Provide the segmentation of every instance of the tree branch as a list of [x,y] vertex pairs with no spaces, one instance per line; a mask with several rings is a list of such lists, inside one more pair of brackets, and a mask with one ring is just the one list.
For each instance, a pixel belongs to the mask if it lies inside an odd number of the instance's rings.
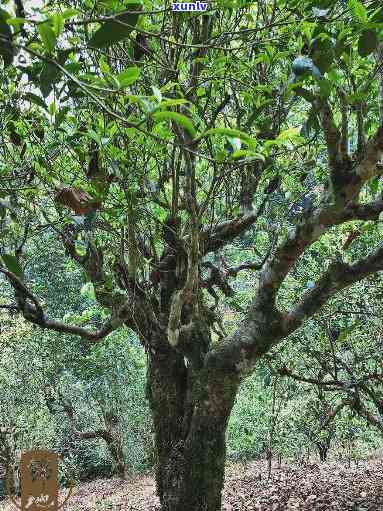
[[274,237],[269,249],[261,261],[256,263],[254,262],[250,262],[244,263],[234,267],[230,267],[226,269],[225,273],[230,277],[236,276],[239,272],[245,270],[249,270],[258,271],[262,269],[267,260],[270,256],[276,244],[277,236]]
[[19,312],[19,310],[16,304],[2,304],[4,305],[0,305],[0,309],[5,309],[14,312]]
[[332,110],[327,100],[316,100],[316,106],[320,114],[320,118],[326,142],[329,162],[331,174],[337,173],[340,161],[340,150],[341,134],[334,121]]
[[329,424],[338,414],[345,407],[350,405],[350,401],[347,398],[342,400],[329,412],[328,413],[326,419],[321,425],[321,429],[325,429]]
[[168,341],[172,347],[177,346],[180,334],[181,326],[181,316],[183,307],[187,304],[190,308],[190,317],[189,325],[192,326],[194,314],[197,312],[197,301],[199,282],[200,242],[200,232],[198,219],[197,215],[198,207],[195,186],[195,160],[186,154],[186,180],[185,189],[188,208],[190,227],[189,245],[187,248],[187,262],[186,279],[182,288],[174,292],[171,300],[168,323],[167,332]]
[[343,289],[361,280],[374,272],[383,270],[383,244],[369,256],[351,265],[339,261],[333,262],[312,289],[308,290],[303,296],[301,301],[296,308],[285,316],[284,325],[284,329],[286,334],[290,333],[300,326],[304,320],[310,317],[333,295]]
[[380,214],[383,210],[383,200],[378,200],[369,204],[360,204],[351,203],[345,208],[340,210],[335,206],[325,206],[314,211],[312,215],[304,222],[296,226],[295,230],[281,246],[277,250],[274,257],[266,267],[262,274],[260,281],[260,298],[264,304],[270,300],[274,303],[276,295],[282,283],[300,256],[304,253],[305,249],[317,240],[331,227],[337,225],[353,220],[377,220]]
[[372,414],[362,402],[358,393],[357,390],[354,394],[354,399],[351,404],[351,407],[360,415],[366,419],[368,423],[374,426],[382,432],[383,432],[383,419],[377,416]]
[[95,342],[104,338],[128,320],[130,316],[130,310],[127,303],[118,309],[117,313],[111,316],[99,330],[94,331],[90,331],[81,327],[67,324],[46,318],[46,316],[38,300],[19,278],[13,273],[5,269],[0,267],[0,273],[4,274],[14,290],[17,303],[17,311],[21,313],[26,320],[43,328],[59,332],[76,335],[88,340]]
[[343,160],[347,159],[349,155],[348,150],[349,136],[348,113],[348,107],[347,96],[343,90],[339,90],[339,95],[341,110],[341,116],[342,120],[341,125],[341,130],[340,153]]
[[261,274],[257,293],[250,306],[248,312],[236,331],[216,348],[209,356],[206,362],[218,366],[224,365],[228,369],[239,373],[244,378],[252,369],[256,360],[266,353],[281,340],[298,328],[304,320],[310,317],[334,294],[369,275],[377,271],[383,270],[383,245],[368,257],[352,265],[339,262],[333,263],[313,288],[305,293],[300,304],[288,314],[282,314],[276,306],[276,295],[282,283],[302,253],[331,226],[355,219],[371,220],[376,219],[383,207],[383,200],[364,205],[352,205],[340,211],[336,205],[319,208],[303,223],[297,226],[295,230],[276,252]]
[[365,150],[362,153],[357,159],[357,165],[355,173],[361,181],[358,189],[360,190],[362,184],[377,174],[377,164],[380,160],[383,154],[383,124],[378,129],[373,137],[367,142]]
[[74,409],[72,403],[68,399],[64,399],[60,394],[60,400],[64,411],[68,419],[70,426],[72,432],[77,438],[85,440],[92,439],[101,438],[108,442],[112,440],[108,431],[103,429],[92,431],[88,431],[84,432],[77,430],[74,414]]
[[342,389],[344,385],[343,381],[337,380],[327,380],[311,378],[306,377],[296,374],[285,366],[276,371],[282,376],[286,376],[303,383],[308,383],[314,385],[327,387],[331,387],[330,391],[331,390],[335,390],[338,388]]
[[245,214],[241,215],[234,219],[220,223],[212,231],[209,227],[204,229],[201,234],[201,250],[204,256],[205,254],[216,251],[223,247],[250,228],[256,221],[262,213],[269,196],[266,196],[263,201],[257,212],[252,211]]

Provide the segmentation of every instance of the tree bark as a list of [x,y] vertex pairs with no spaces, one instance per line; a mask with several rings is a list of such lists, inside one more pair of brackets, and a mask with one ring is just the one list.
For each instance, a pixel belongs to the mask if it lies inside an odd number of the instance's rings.
[[113,412],[104,412],[103,414],[106,427],[104,438],[107,444],[108,449],[112,457],[115,464],[117,474],[122,479],[127,479],[129,474],[127,473],[129,472],[125,461],[123,446],[123,436],[121,431],[118,417]]
[[327,456],[329,448],[329,446],[324,443],[317,443],[317,447],[319,455],[319,457],[321,462],[325,462],[327,460]]
[[217,511],[221,509],[221,497],[224,480],[226,453],[226,432],[228,420],[238,388],[238,379],[234,376],[202,368],[198,370],[182,356],[166,345],[162,345],[162,352],[150,353],[148,368],[148,397],[150,402],[154,424],[157,459],[156,475],[157,491],[163,511]]
[[123,446],[122,439],[118,438],[111,438],[107,443],[108,448],[111,455],[114,461],[116,468],[117,473],[120,478],[124,480],[128,478],[128,470],[124,459]]

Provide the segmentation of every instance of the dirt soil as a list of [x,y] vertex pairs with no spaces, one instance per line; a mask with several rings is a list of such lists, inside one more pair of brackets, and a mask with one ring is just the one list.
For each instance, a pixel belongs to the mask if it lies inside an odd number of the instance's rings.
[[[280,469],[275,468],[269,481],[266,477],[266,466],[264,461],[256,461],[245,465],[237,464],[231,465],[227,470],[224,498],[223,511],[301,511],[383,511],[383,459],[361,462],[358,467],[348,468],[339,463],[323,464],[312,464],[308,466],[285,465]],[[112,480],[97,480],[79,485],[64,510],[73,511],[94,511],[99,510],[118,511],[159,511],[160,507],[156,497],[153,478],[147,474],[128,481]],[[4,502],[0,507],[0,511],[11,511],[14,507]]]

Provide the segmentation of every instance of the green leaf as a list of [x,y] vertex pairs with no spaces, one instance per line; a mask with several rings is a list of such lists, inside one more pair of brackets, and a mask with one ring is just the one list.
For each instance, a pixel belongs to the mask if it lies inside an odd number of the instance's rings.
[[81,64],[77,62],[69,62],[69,63],[65,65],[65,68],[68,72],[76,74],[77,73],[81,70]]
[[92,129],[89,129],[86,134],[89,138],[93,139],[98,145],[101,145],[101,137],[97,132]]
[[48,53],[52,53],[55,47],[56,43],[56,36],[53,30],[50,25],[50,21],[47,21],[43,23],[40,23],[37,27],[40,36],[45,48]]
[[111,73],[111,69],[108,63],[102,58],[99,61],[99,65],[100,69],[104,76],[105,75],[110,75]]
[[371,54],[377,48],[378,44],[378,39],[376,30],[369,29],[363,31],[359,39],[358,44],[358,52],[360,56],[365,57]]
[[379,177],[376,177],[368,183],[369,188],[371,192],[371,193],[376,194],[379,188],[379,184],[380,180]]
[[[105,48],[126,38],[127,38],[135,27],[138,20],[139,14],[132,14],[128,12],[116,15],[113,19],[104,23],[93,35],[88,45],[89,47],[98,48]],[[130,11],[136,11],[140,10],[141,6],[140,4],[132,4],[129,8]]]
[[239,130],[230,128],[213,128],[206,131],[203,135],[203,137],[214,134],[223,135],[229,137],[238,138],[245,143],[250,147],[254,147],[257,145],[257,141],[245,133]]
[[61,15],[65,21],[66,20],[76,16],[81,12],[73,8],[69,8],[64,11],[63,12]]
[[[57,82],[61,76],[61,71],[54,63],[46,62],[43,67],[40,76],[40,88],[45,98],[49,95],[53,88],[53,84]],[[70,49],[67,50],[61,50],[58,52],[58,56],[57,60],[60,65],[64,65],[68,55],[73,51]]]
[[276,139],[277,142],[283,143],[293,138],[296,138],[299,132],[300,131],[296,128],[288,128],[280,133]]
[[3,262],[8,270],[17,276],[17,277],[22,278],[23,276],[23,272],[21,267],[18,262],[16,257],[14,255],[8,254],[3,254],[1,258],[2,258]]
[[244,159],[251,160],[256,160],[265,161],[265,157],[262,154],[253,152],[254,151],[240,149],[235,151],[231,154],[231,158],[234,160]]
[[52,84],[57,80],[60,75],[60,70],[53,64],[49,63],[45,63],[40,76],[40,88],[42,93],[45,98],[49,95],[52,89]]
[[383,23],[383,6],[382,8],[376,9],[369,20],[373,23]]
[[57,103],[53,102],[49,104],[48,108],[48,112],[53,116],[55,114],[56,110],[56,104]]
[[63,17],[60,13],[56,13],[51,17],[52,27],[54,33],[56,37],[59,37],[64,29],[64,25],[65,21]]
[[348,5],[353,14],[357,21],[361,22],[362,23],[367,23],[368,19],[368,16],[367,11],[363,3],[358,0],[349,0]]
[[162,112],[157,112],[152,115],[153,119],[157,122],[161,122],[165,120],[171,120],[184,127],[188,132],[190,136],[195,137],[196,131],[190,119],[184,115],[176,112],[168,111],[164,111]]
[[139,78],[140,74],[140,70],[137,66],[133,66],[126,69],[117,75],[117,79],[120,85],[120,87],[126,87],[130,85],[136,81]]
[[189,103],[189,101],[185,99],[166,99],[161,101],[161,108],[166,107],[175,106],[184,104]]
[[274,140],[267,140],[264,144],[265,149],[269,149],[268,148],[275,145],[278,146],[284,145],[286,143],[291,141],[298,142],[302,140],[302,136],[300,134],[300,129],[298,128],[288,128],[279,134],[277,138]]
[[324,98],[328,98],[331,94],[332,89],[332,85],[331,81],[327,80],[328,79],[324,79],[319,81],[320,95]]
[[87,251],[87,246],[84,241],[80,240],[76,240],[75,243],[75,250],[77,254],[81,257],[85,256]]
[[27,21],[26,18],[18,17],[14,17],[12,18],[8,18],[6,21],[8,25],[13,26],[19,27],[19,26],[24,24]]
[[66,106],[67,107],[63,107],[60,111],[56,113],[55,118],[55,128],[57,129],[61,124],[70,110],[70,108]]
[[38,96],[36,94],[30,93],[28,93],[24,95],[24,99],[41,107],[47,110],[47,106],[43,100]]
[[86,298],[94,300],[96,299],[95,294],[95,292],[93,284],[91,282],[87,282],[87,283],[83,285],[80,291],[80,293],[81,295],[86,297]]

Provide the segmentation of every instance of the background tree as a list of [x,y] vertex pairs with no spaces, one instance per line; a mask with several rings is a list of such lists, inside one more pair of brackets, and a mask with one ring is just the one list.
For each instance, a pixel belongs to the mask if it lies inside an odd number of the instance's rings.
[[[16,453],[26,449],[39,448],[55,449],[62,458],[60,478],[62,483],[96,477],[113,475],[117,468],[113,461],[113,453],[108,453],[106,444],[96,439],[84,441],[73,433],[57,392],[61,392],[74,410],[74,421],[77,429],[82,432],[106,431],[105,418],[110,410],[116,417],[118,424],[110,424],[112,436],[124,444],[123,453],[129,475],[152,465],[152,428],[144,394],[145,371],[145,360],[136,340],[125,330],[110,336],[106,342],[87,346],[80,343],[76,337],[62,337],[54,332],[37,330],[20,318],[2,313],[0,341],[2,347],[0,369],[0,422],[10,428],[15,425],[17,434]],[[51,272],[47,257],[53,246],[47,244],[44,248],[30,254],[30,277],[49,298],[49,307],[70,320],[81,322],[97,321],[100,312],[86,285],[78,296],[78,275],[72,266],[66,267],[62,263],[60,251],[54,253],[61,271],[59,283]],[[6,290],[4,284],[1,289],[2,301],[8,302]],[[65,289],[65,299],[60,297]],[[58,288],[60,296],[55,295]]]

